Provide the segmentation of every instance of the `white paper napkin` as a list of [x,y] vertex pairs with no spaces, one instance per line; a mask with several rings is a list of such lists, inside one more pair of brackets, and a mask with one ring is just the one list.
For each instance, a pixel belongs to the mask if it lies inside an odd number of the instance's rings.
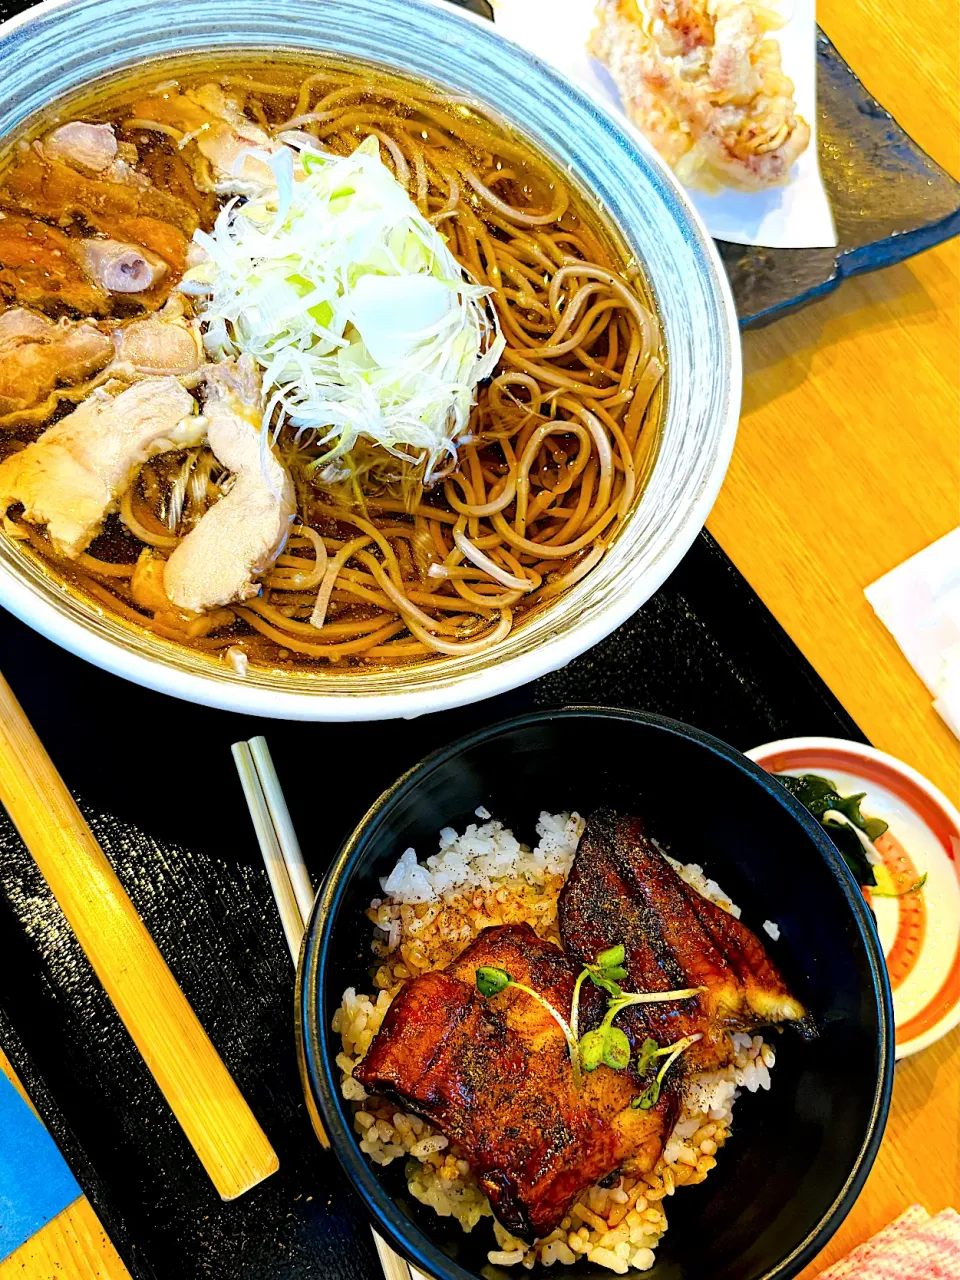
[[[819,169],[817,144],[815,0],[782,0],[791,6],[787,23],[775,33],[780,43],[783,69],[794,82],[798,110],[811,127],[811,143],[794,167],[787,185],[756,193],[725,190],[716,194],[689,191],[712,237],[740,244],[779,248],[832,247],[837,241],[831,210]],[[589,56],[585,47],[594,26],[595,0],[493,0],[497,30],[525,47],[620,110],[619,94],[604,67]]]
[[867,588],[865,594],[878,616],[892,634],[911,665],[934,696],[934,707],[959,739],[960,735],[960,531],[959,527],[915,555]]

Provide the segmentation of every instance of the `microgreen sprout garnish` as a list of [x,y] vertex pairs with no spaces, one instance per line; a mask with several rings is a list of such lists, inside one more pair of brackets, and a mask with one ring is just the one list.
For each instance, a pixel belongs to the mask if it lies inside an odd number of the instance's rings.
[[613,998],[619,998],[623,993],[618,983],[628,976],[623,964],[625,959],[625,946],[618,944],[603,951],[598,954],[593,965],[586,965],[576,980],[573,993],[570,1026],[575,1039],[579,1040],[578,1032],[579,1018],[579,1002],[581,989],[585,980],[589,979]]
[[638,1057],[638,1067],[641,1073],[649,1070],[659,1057],[666,1055],[666,1059],[653,1079],[639,1095],[631,1103],[631,1108],[648,1110],[655,1106],[659,1099],[663,1080],[672,1063],[688,1048],[702,1038],[699,1033],[684,1038],[672,1045],[661,1048],[651,1039],[645,1040]]
[[[595,1070],[602,1063],[614,1069],[623,1070],[630,1064],[630,1046],[627,1037],[623,1031],[613,1025],[614,1018],[624,1009],[632,1006],[691,998],[706,989],[701,987],[663,992],[654,992],[631,994],[623,994],[609,1002],[606,1014],[598,1027],[584,1035],[579,1042],[581,1059],[584,1069],[589,1072]],[[655,1042],[647,1040],[644,1045],[652,1044],[656,1050]]]
[[[489,999],[512,987],[523,992],[539,1003],[555,1020],[563,1032],[569,1049],[574,1085],[579,1091],[582,1081],[581,1069],[592,1073],[602,1064],[614,1070],[625,1070],[630,1063],[631,1047],[627,1035],[612,1022],[623,1009],[633,1006],[691,998],[706,989],[702,987],[665,991],[624,994],[618,983],[628,975],[623,967],[625,947],[618,945],[599,953],[594,964],[584,967],[575,983],[569,1024],[545,997],[525,984],[516,981],[506,970],[496,966],[481,966],[474,971],[478,992]],[[577,1033],[579,996],[583,982],[588,978],[607,992],[610,997],[606,1013],[600,1025],[580,1038]],[[700,1037],[694,1036],[664,1050],[658,1049],[655,1041],[647,1040],[644,1044],[648,1063],[659,1055],[676,1050],[660,1072],[659,1080],[674,1059],[687,1045]],[[659,1082],[653,1101],[642,1105],[653,1106],[659,1094]]]
[[497,995],[511,987],[523,992],[542,1006],[555,1020],[563,1032],[569,1049],[574,1087],[580,1090],[582,1079],[578,1043],[568,1023],[549,1001],[539,993],[522,983],[515,981],[506,970],[493,966],[481,966],[475,972],[476,987],[482,996],[489,997]]
[[602,1063],[616,1070],[622,1070],[628,1067],[631,1053],[629,1041],[624,1032],[618,1028],[607,1025],[603,1025],[585,1034],[580,1041],[580,1054],[583,1067],[588,1073],[596,1070]]
[[655,1060],[660,1056],[669,1051],[661,1048],[653,1038],[646,1038],[642,1045],[637,1060],[637,1071],[639,1075],[644,1076],[648,1073]]
[[485,966],[477,969],[475,974],[476,984],[481,995],[488,998],[498,994],[505,990],[511,985],[513,980],[505,970],[490,966]]

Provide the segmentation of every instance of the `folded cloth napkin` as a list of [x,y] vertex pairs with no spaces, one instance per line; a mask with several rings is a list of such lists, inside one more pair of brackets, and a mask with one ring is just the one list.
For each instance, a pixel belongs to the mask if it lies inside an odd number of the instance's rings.
[[865,595],[879,617],[891,633],[912,666],[934,696],[934,707],[954,733],[960,738],[960,531],[958,527],[866,588]]
[[843,1259],[820,1274],[816,1280],[960,1280],[960,1214],[950,1208],[932,1216],[920,1205],[913,1205],[886,1227]]

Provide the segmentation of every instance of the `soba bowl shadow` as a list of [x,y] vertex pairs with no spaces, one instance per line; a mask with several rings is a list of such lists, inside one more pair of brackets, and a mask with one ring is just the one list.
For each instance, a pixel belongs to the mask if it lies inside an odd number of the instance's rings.
[[[893,1067],[893,1027],[889,985],[872,920],[852,877],[820,828],[778,783],[727,745],[673,720],[624,711],[573,709],[529,715],[478,732],[423,761],[380,798],[341,849],[314,907],[301,958],[297,1000],[303,1084],[323,1117],[335,1153],[382,1234],[418,1267],[442,1280],[501,1279],[520,1272],[488,1264],[486,1252],[496,1246],[487,1220],[465,1235],[451,1218],[439,1218],[407,1194],[401,1159],[385,1169],[375,1168],[360,1151],[334,1059],[341,1046],[329,1025],[346,986],[371,991],[369,933],[363,911],[400,853],[412,844],[422,857],[435,849],[440,826],[465,827],[481,804],[530,842],[540,810],[575,809],[586,815],[602,803],[639,814],[677,858],[702,864],[742,908],[744,921],[759,932],[765,920],[776,921],[781,937],[768,948],[818,1022],[819,1038],[807,1043],[788,1030],[779,1037],[771,1093],[745,1094],[737,1104],[733,1133],[705,1184],[681,1189],[665,1205],[670,1226],[649,1276],[662,1280],[787,1280],[816,1254],[849,1211],[875,1158],[889,1109]],[[552,1274],[576,1280],[610,1273],[580,1260]]]

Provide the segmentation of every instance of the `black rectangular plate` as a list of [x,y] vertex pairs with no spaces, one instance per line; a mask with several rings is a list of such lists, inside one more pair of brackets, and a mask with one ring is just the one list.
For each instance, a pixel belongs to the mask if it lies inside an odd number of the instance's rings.
[[0,1040],[136,1280],[290,1280],[317,1276],[370,1280],[379,1273],[361,1210],[333,1161],[317,1144],[303,1105],[294,1054],[292,969],[230,756],[230,742],[263,732],[270,743],[315,882],[319,881],[339,843],[382,789],[425,754],[476,727],[534,707],[593,702],[655,710],[693,723],[744,749],[783,736],[812,733],[863,739],[857,728],[710,536],[704,533],[661,591],[618,632],[564,669],[511,694],[475,706],[410,722],[346,725],[264,722],[189,705],[128,684],[83,663],[0,612],[0,666],[72,788],[127,891],[280,1155],[280,1172],[233,1204],[219,1201],[16,833],[0,814]]
[[825,34],[818,29],[817,50],[818,136],[820,169],[833,211],[839,243],[835,249],[767,249],[717,242],[733,289],[742,328],[762,326],[831,293],[847,277],[894,265],[960,233],[960,184],[929,157],[869,93]]

